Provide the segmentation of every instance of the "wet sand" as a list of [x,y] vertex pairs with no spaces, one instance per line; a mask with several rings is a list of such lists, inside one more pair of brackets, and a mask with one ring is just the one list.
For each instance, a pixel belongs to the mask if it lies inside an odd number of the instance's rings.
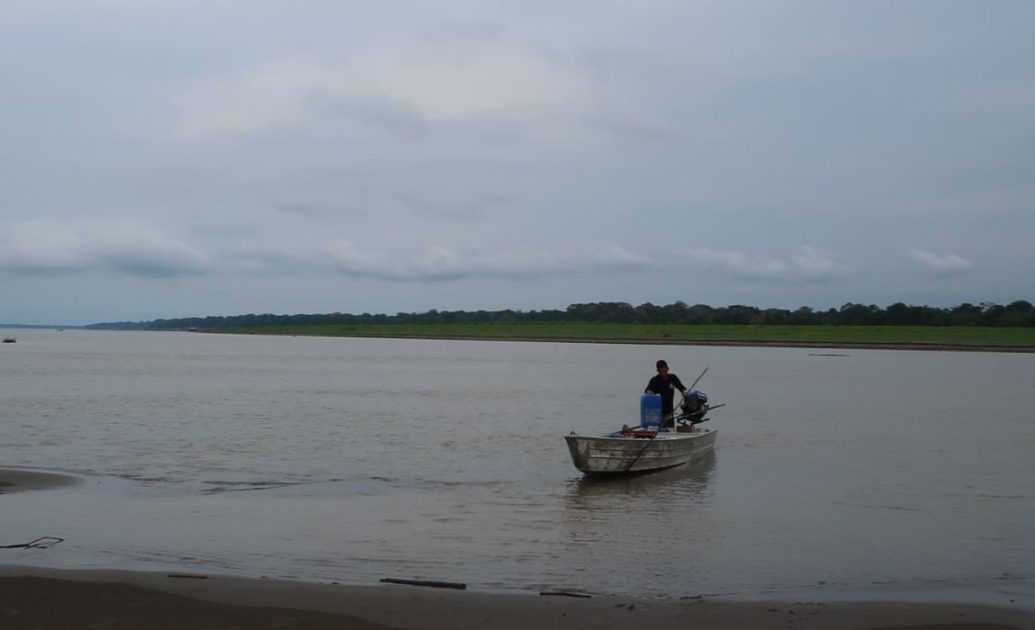
[[734,628],[921,629],[945,628],[1003,630],[1035,627],[1035,612],[952,604],[772,602],[741,603],[713,602],[700,599],[658,602],[616,597],[575,598],[571,597],[478,593],[396,585],[350,586],[225,577],[109,571],[70,571],[0,566],[0,627],[10,630],[37,628],[284,628],[315,629],[346,628],[368,630],[384,628],[455,629],[489,627],[499,630],[537,628],[544,630],[574,628],[730,629]]
[[31,490],[37,490],[74,485],[82,481],[75,476],[49,472],[19,469],[0,469],[0,494]]

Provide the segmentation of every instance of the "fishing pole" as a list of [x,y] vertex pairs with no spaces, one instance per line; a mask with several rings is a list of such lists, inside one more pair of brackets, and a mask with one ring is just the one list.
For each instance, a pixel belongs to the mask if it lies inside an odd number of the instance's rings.
[[[710,367],[707,366],[701,373],[693,382],[689,388],[687,388],[687,392],[690,392],[703,377]],[[674,420],[679,414],[674,406],[673,410],[665,417],[665,421],[670,419]]]
[[688,391],[692,391],[693,389],[705,374],[708,370],[710,368],[706,366],[706,367],[688,389]]

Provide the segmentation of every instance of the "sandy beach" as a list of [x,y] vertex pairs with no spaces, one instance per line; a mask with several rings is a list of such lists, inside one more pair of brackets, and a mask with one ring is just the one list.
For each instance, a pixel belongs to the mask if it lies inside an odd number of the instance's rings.
[[463,629],[489,627],[496,629],[629,628],[677,629],[694,628],[825,628],[832,629],[903,628],[1018,629],[1035,627],[1035,614],[1026,611],[950,604],[800,602],[729,603],[700,600],[650,601],[616,597],[577,598],[564,596],[506,595],[392,585],[364,586],[286,582],[261,579],[110,571],[80,571],[0,567],[0,627],[11,630],[38,628],[244,628]]
[[[497,630],[527,628],[705,628],[830,628],[834,629],[895,628],[958,628],[979,629],[1035,628],[1035,612],[1016,607],[988,607],[942,603],[871,602],[865,603],[812,601],[743,603],[695,598],[659,601],[616,596],[575,597],[568,594],[501,594],[392,584],[348,585],[195,574],[37,568],[0,564],[0,626],[6,630],[76,628],[251,628],[458,629],[491,627]],[[77,482],[74,476],[23,470],[0,470],[0,488],[4,492],[38,490]]]

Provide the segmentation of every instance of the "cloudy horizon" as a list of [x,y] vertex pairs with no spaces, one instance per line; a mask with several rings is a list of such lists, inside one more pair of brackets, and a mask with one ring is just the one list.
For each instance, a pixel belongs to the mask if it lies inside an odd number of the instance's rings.
[[744,304],[765,308],[838,307],[846,302],[954,306],[962,303],[1035,301],[1035,79],[1032,4],[919,0],[905,3],[843,2],[467,2],[146,2],[36,3],[0,0],[6,19],[0,23],[0,323],[63,325],[245,313],[420,312],[431,310],[541,310],[588,302]]

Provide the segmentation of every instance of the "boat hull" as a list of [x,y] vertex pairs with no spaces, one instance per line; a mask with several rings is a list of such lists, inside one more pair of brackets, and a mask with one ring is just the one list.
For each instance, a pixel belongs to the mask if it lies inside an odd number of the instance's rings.
[[573,462],[578,470],[588,474],[608,475],[637,473],[674,467],[700,459],[713,451],[717,433],[716,429],[689,433],[660,433],[652,438],[564,436]]

